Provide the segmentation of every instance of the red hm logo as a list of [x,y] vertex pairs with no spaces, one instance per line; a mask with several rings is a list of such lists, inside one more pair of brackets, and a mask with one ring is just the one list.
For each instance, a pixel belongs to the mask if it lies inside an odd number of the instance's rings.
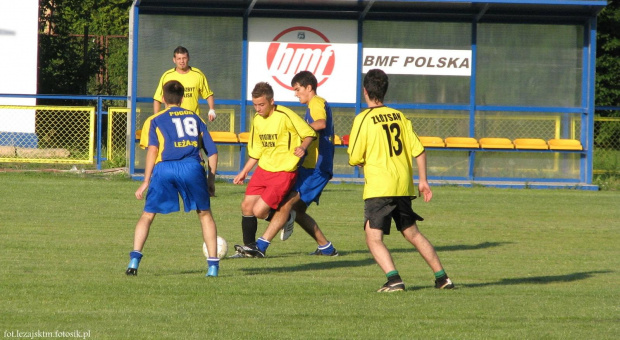
[[[297,72],[304,71],[309,71],[313,73],[317,79],[317,87],[326,82],[333,71],[335,63],[335,55],[334,50],[328,39],[320,32],[308,27],[294,27],[286,30],[276,36],[268,48],[267,57],[267,64],[268,70],[275,81],[286,89],[293,90],[290,85],[290,81]],[[308,31],[315,34],[327,43],[280,43],[276,41],[285,34],[290,32],[299,30]]]

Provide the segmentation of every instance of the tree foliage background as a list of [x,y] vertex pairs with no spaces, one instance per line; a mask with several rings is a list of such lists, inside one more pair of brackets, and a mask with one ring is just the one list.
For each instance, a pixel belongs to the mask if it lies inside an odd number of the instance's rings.
[[[40,0],[39,78],[38,94],[78,94],[127,95],[127,72],[129,13],[132,0]],[[596,106],[620,106],[620,0],[614,0],[601,12],[598,21],[596,93]],[[109,37],[107,46],[98,43],[100,37]],[[85,50],[84,45],[85,27],[89,36]],[[609,111],[608,115],[620,115],[620,111]]]
[[39,77],[38,94],[77,94],[127,95],[127,74],[129,11],[132,0],[39,0],[40,29],[39,40]]
[[[596,84],[596,100],[595,102],[597,106],[620,106],[620,1],[616,0],[609,2],[605,9],[601,12],[598,18],[597,39]],[[620,116],[620,111],[615,111],[615,116]]]

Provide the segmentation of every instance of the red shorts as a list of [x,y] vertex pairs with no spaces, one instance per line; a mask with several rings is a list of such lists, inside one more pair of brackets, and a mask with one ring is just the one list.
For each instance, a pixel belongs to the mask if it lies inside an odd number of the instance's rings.
[[297,172],[270,172],[257,167],[248,183],[246,190],[246,195],[260,195],[263,200],[273,209],[277,209],[280,203],[293,187],[297,176]]

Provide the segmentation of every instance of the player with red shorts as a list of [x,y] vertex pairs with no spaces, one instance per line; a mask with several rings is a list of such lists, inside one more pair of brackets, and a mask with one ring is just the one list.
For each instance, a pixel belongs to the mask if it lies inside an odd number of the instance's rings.
[[[232,183],[243,184],[246,177],[253,168],[258,165],[248,184],[241,207],[242,213],[242,228],[244,245],[234,245],[237,252],[233,257],[264,257],[265,251],[271,241],[291,216],[276,213],[283,199],[287,196],[294,185],[297,174],[297,168],[301,158],[305,156],[307,148],[316,137],[316,133],[303,119],[290,109],[274,103],[273,90],[269,83],[261,82],[256,84],[252,92],[252,99],[256,113],[253,119],[248,144],[248,152],[249,158],[244,167],[234,179]],[[258,217],[271,222],[262,237],[256,240],[257,222]]]

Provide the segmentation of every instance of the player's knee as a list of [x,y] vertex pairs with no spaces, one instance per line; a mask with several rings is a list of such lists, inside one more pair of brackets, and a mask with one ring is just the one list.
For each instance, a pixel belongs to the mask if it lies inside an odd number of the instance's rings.
[[247,200],[243,200],[241,204],[241,208],[242,214],[248,216],[253,215],[253,203]]
[[255,205],[252,210],[252,214],[258,218],[260,219],[264,219],[268,217],[271,209],[270,207],[265,208],[258,206],[260,205]]
[[142,215],[142,218],[145,220],[149,220],[147,221],[152,222],[157,214],[149,212],[144,211]]

